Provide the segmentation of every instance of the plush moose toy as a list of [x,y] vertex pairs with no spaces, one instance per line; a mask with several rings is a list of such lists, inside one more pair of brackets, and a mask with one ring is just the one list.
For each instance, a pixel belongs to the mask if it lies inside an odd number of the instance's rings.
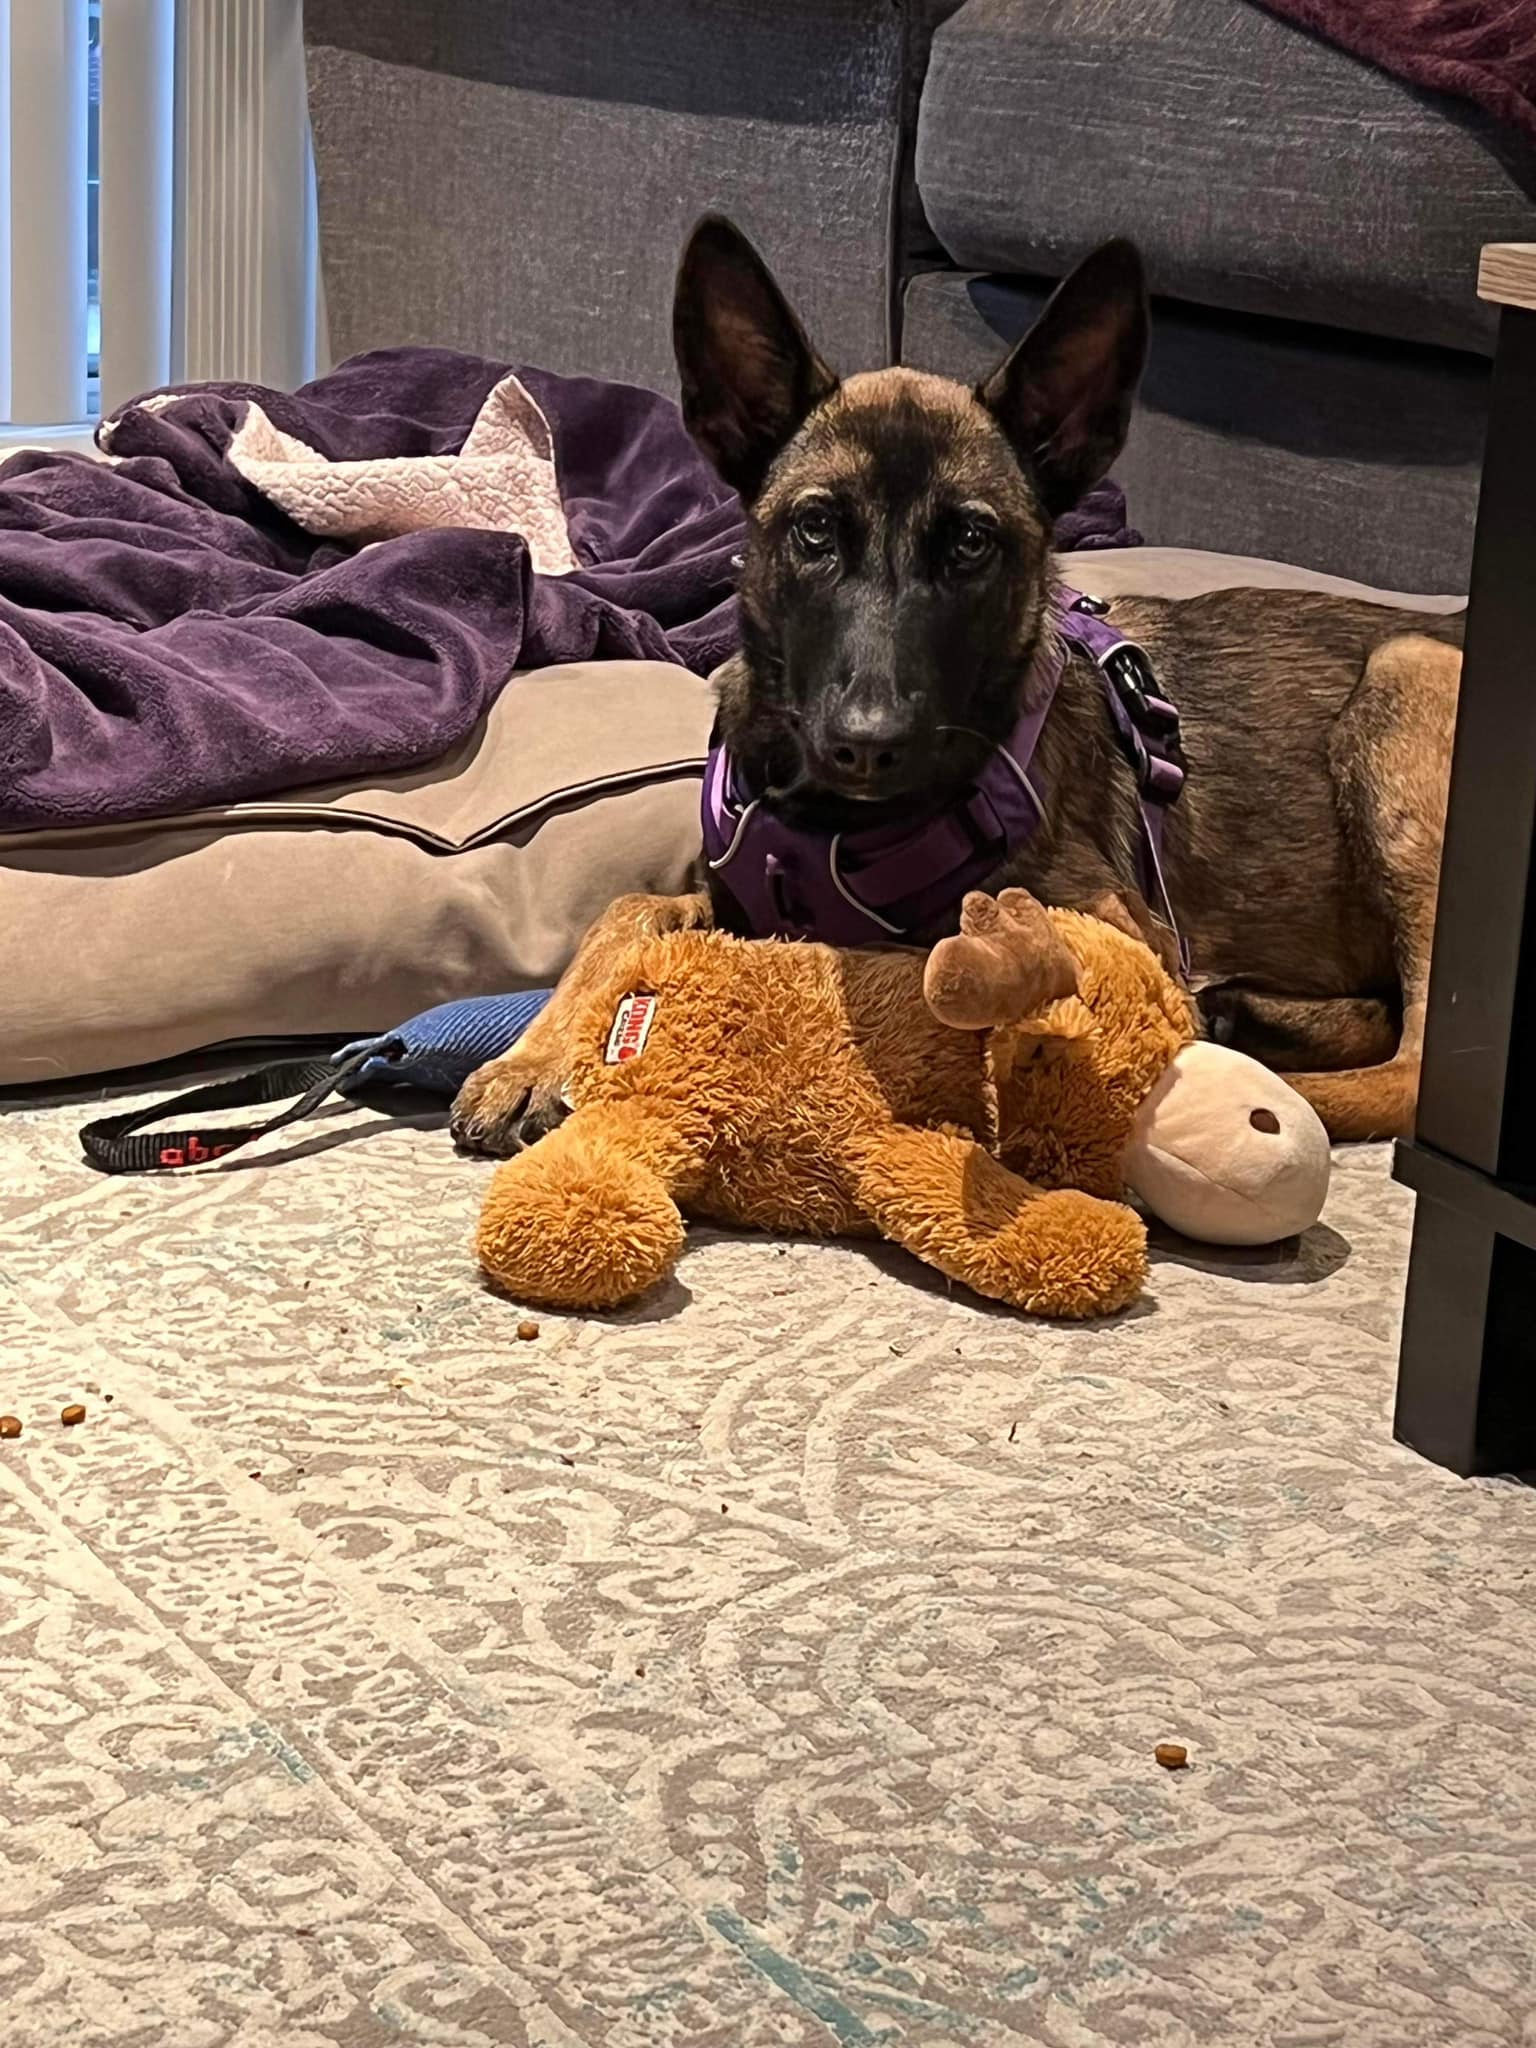
[[1331,1162],[1324,1130],[1308,1104],[1255,1061],[1197,1040],[1192,1005],[1147,947],[1115,927],[1082,914],[1045,910],[1022,890],[967,898],[959,931],[930,952],[851,952],[692,930],[637,940],[590,989],[573,1024],[568,1120],[494,1174],[479,1223],[478,1258],[494,1285],[533,1304],[608,1309],[639,1296],[669,1273],[684,1243],[684,1216],[805,1235],[883,1235],[976,1292],[1045,1316],[1090,1318],[1135,1301],[1147,1274],[1146,1229],[1126,1193],[1184,1233],[1224,1243],[1266,1243],[1307,1228],[1320,1214]]

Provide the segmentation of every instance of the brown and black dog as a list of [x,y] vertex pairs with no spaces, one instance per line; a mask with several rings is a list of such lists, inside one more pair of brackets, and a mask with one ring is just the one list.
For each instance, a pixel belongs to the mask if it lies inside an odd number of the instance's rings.
[[[720,736],[786,819],[832,829],[900,815],[966,787],[989,748],[1012,732],[1051,623],[1052,523],[1101,478],[1121,451],[1147,347],[1148,310],[1140,258],[1127,242],[1106,244],[1064,281],[1030,332],[977,390],[901,368],[838,379],[819,357],[757,254],[729,223],[709,217],[694,231],[677,278],[675,333],[685,416],[695,439],[746,501],[749,518],[741,588],[742,648],[720,677]],[[1402,1133],[1413,1121],[1460,657],[1461,623],[1327,595],[1235,589],[1183,601],[1118,600],[1113,623],[1148,653],[1163,690],[1181,709],[1189,782],[1167,825],[1163,861],[1170,896],[1193,950],[1203,1009],[1219,1034],[1287,1071],[1339,1140]],[[988,886],[1023,885],[1048,904],[1098,910],[1165,942],[1136,886],[1139,818],[1132,772],[1112,735],[1096,670],[1070,659],[1038,745],[1046,816]],[[609,949],[644,929],[736,920],[719,890],[680,900],[624,898],[595,927],[554,1002],[515,1049],[471,1078],[454,1107],[455,1138],[471,1149],[514,1151],[558,1119],[566,1017]]]

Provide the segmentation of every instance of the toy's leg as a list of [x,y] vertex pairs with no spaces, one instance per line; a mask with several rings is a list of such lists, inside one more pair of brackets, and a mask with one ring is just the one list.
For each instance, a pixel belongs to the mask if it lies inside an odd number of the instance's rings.
[[962,907],[959,933],[942,940],[932,949],[925,969],[924,994],[929,1008],[941,1023],[959,1030],[981,1030],[1026,1019],[1053,1002],[1077,992],[1077,966],[1040,904],[1026,890],[1009,888],[995,898],[978,891],[967,896]]
[[538,1144],[504,1163],[493,1176],[481,1213],[476,1248],[483,1271],[499,1289],[529,1302],[580,1309],[609,1309],[640,1296],[670,1271],[684,1242],[684,1224],[671,1190],[687,1180],[699,1157],[701,1136],[655,1103],[631,1102],[597,1105],[577,1112]]
[[633,894],[616,900],[589,930],[550,1003],[509,1052],[479,1068],[461,1088],[450,1113],[453,1140],[460,1150],[506,1157],[541,1138],[565,1117],[562,1090],[572,1061],[567,1042],[572,1023],[592,989],[606,977],[615,955],[640,938],[709,925],[711,917],[707,895],[673,898]]
[[1145,1228],[1131,1209],[1072,1190],[1043,1192],[1007,1170],[983,1148],[968,1139],[897,1125],[870,1142],[857,1183],[858,1199],[886,1236],[977,1292],[1044,1316],[1079,1318],[1117,1311],[1137,1299],[1146,1275]]

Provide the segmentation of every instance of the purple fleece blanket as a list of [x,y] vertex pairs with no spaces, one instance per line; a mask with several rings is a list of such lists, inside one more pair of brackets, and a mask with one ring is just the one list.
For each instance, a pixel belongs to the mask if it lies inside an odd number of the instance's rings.
[[1270,10],[1419,87],[1468,99],[1536,141],[1536,7],[1531,0],[1260,0]]
[[[439,349],[401,349],[361,355],[291,395],[246,385],[191,386],[126,407],[102,432],[113,461],[21,453],[0,468],[0,829],[143,819],[335,778],[394,771],[435,758],[464,738],[514,669],[594,658],[647,657],[706,672],[733,650],[741,506],[694,449],[671,402],[632,387],[508,366]],[[1062,523],[1064,546],[1131,544],[1122,497],[1110,485]],[[478,525],[486,475],[507,502],[545,504],[545,543]],[[484,461],[465,458],[508,388],[515,396],[507,420],[497,415]]]

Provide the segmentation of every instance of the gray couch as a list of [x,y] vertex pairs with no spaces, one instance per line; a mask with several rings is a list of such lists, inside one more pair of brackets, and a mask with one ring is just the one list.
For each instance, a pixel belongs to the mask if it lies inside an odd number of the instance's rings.
[[576,0],[306,0],[324,275],[333,354],[395,341],[429,341],[670,387],[670,277],[685,226],[705,205],[725,208],[757,237],[831,359],[845,367],[899,360],[971,378],[1024,328],[1063,269],[1102,236],[1129,232],[1145,248],[1157,301],[1153,364],[1122,472],[1136,521],[1152,541],[1282,558],[1397,588],[1464,588],[1484,416],[1491,326],[1473,291],[1481,242],[1536,237],[1536,157],[1467,106],[1426,96],[1237,0]]

